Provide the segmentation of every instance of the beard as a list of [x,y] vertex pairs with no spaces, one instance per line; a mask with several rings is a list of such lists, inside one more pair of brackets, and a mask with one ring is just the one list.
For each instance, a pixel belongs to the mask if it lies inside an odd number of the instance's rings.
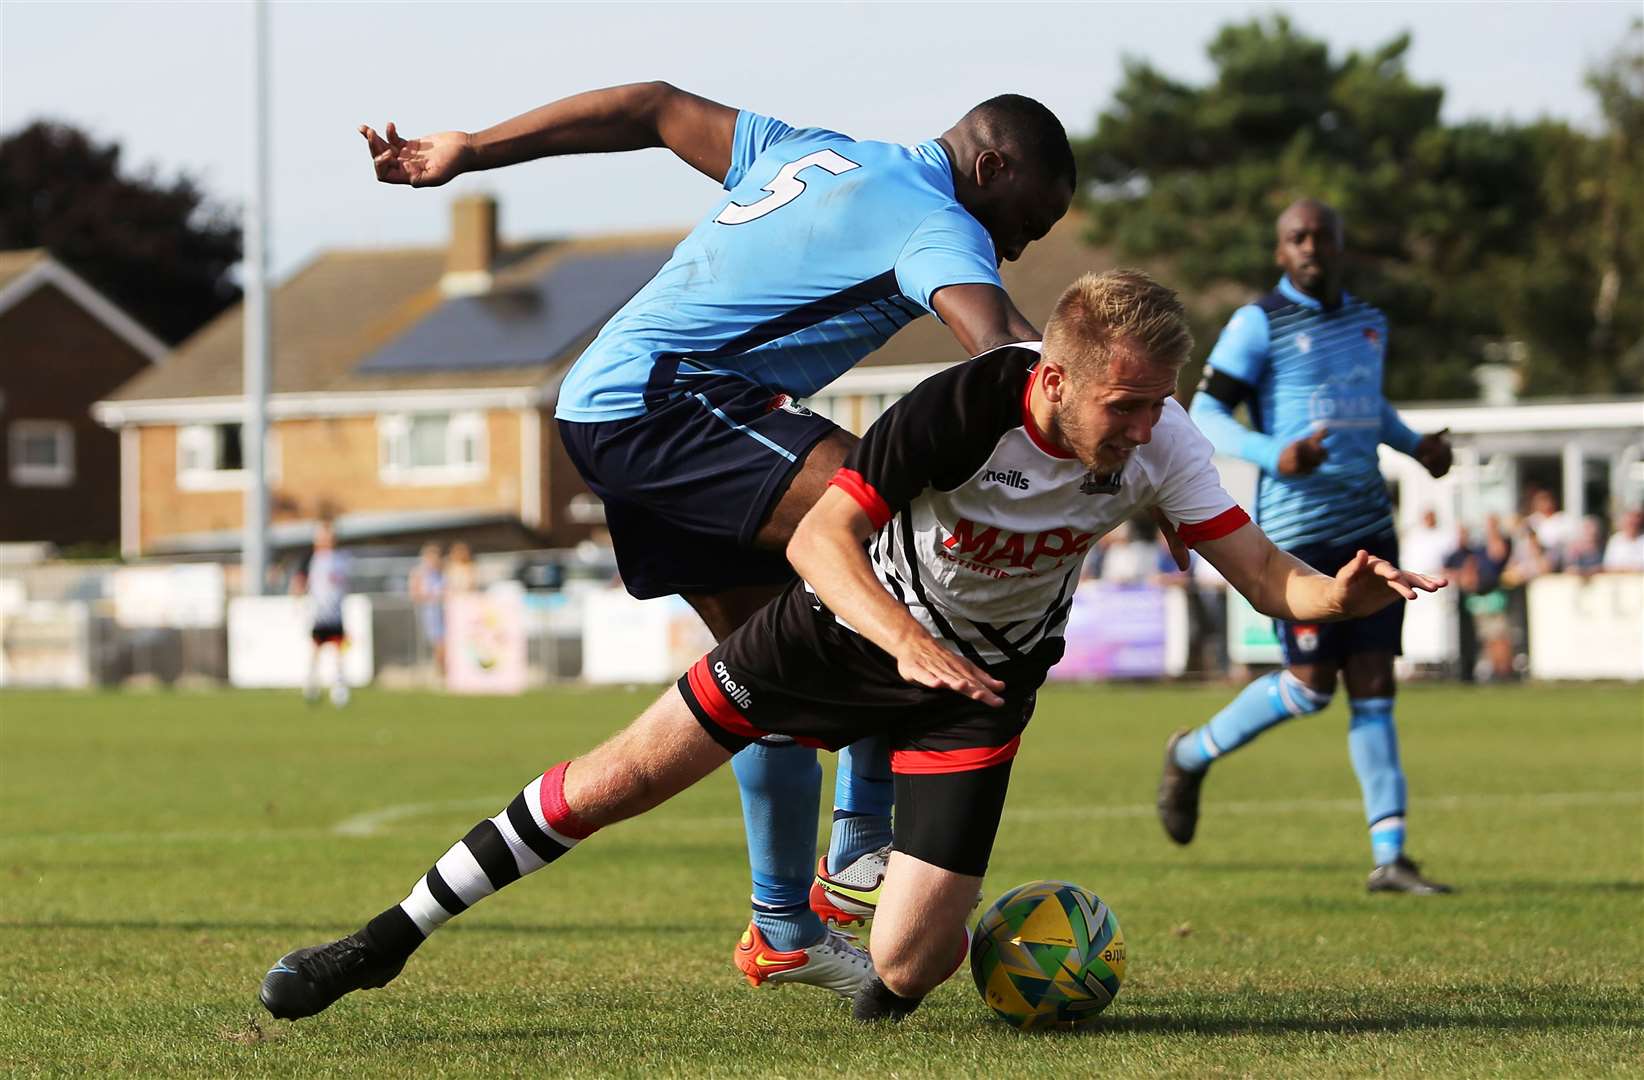
[[1058,408],[1053,417],[1054,435],[1058,442],[1069,449],[1086,469],[1092,472],[1115,471],[1123,462],[1106,463],[1099,459],[1101,439],[1092,427],[1086,425],[1073,409]]

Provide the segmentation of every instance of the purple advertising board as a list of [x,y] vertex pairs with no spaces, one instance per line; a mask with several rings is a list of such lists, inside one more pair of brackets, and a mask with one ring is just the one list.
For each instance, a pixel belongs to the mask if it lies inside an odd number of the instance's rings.
[[1076,680],[1161,677],[1166,671],[1166,606],[1164,589],[1154,586],[1084,581],[1075,592],[1066,631],[1067,648],[1062,661],[1049,673],[1052,680]]

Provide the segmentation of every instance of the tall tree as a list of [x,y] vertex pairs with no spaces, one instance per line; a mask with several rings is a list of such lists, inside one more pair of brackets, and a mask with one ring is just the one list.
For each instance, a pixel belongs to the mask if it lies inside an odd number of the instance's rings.
[[[1443,88],[1411,80],[1404,63],[1411,39],[1403,34],[1374,49],[1333,59],[1325,42],[1308,38],[1281,16],[1224,27],[1207,47],[1216,77],[1204,87],[1176,82],[1141,61],[1127,61],[1124,80],[1079,153],[1090,183],[1083,194],[1097,237],[1134,256],[1168,260],[1177,278],[1196,291],[1219,297],[1230,282],[1253,292],[1272,285],[1273,220],[1284,206],[1303,194],[1321,198],[1344,212],[1353,260],[1348,287],[1386,308],[1394,329],[1388,375],[1389,391],[1404,398],[1472,397],[1474,366],[1504,354],[1522,359],[1530,392],[1613,391],[1640,387],[1625,356],[1644,328],[1637,307],[1641,290],[1621,287],[1638,274],[1639,116],[1644,113],[1636,40],[1591,81],[1604,103],[1607,132],[1599,139],[1560,124],[1442,123]],[[1203,355],[1219,327],[1201,335]]]
[[229,210],[212,203],[194,180],[185,174],[167,182],[151,172],[134,175],[122,171],[118,144],[100,144],[84,132],[66,124],[38,121],[0,139],[0,249],[45,247],[164,340],[175,344],[239,298],[240,291],[228,274],[241,258],[241,232]]

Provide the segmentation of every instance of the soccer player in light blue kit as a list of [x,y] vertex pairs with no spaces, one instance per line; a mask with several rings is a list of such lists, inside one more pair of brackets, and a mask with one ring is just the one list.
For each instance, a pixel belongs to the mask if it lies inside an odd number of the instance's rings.
[[[1067,211],[1076,179],[1072,153],[1055,115],[1033,100],[1009,94],[979,104],[941,137],[909,146],[864,141],[723,106],[659,82],[594,91],[564,99],[478,133],[447,132],[412,140],[362,127],[382,181],[432,187],[466,172],[556,155],[666,147],[726,190],[651,282],[612,318],[563,381],[556,411],[565,448],[591,488],[603,501],[624,585],[637,598],[682,594],[721,641],[793,579],[782,550],[856,439],[793,401],[818,391],[927,310],[939,316],[969,355],[1039,335],[1003,292],[997,267],[1043,236]],[[753,918],[734,955],[750,983],[807,982],[851,994],[868,972],[865,952],[823,925],[816,912],[842,923],[871,913],[888,856],[891,777],[884,740],[866,740],[841,755],[832,843],[826,861],[815,867],[816,814],[821,774],[814,750],[774,736],[735,756],[753,870]],[[374,921],[365,938],[415,933]]]
[[[1336,211],[1312,199],[1289,206],[1278,219],[1275,258],[1284,275],[1275,290],[1235,312],[1213,350],[1189,413],[1219,451],[1260,466],[1257,521],[1277,546],[1325,573],[1333,573],[1362,549],[1396,563],[1398,556],[1389,498],[1376,458],[1382,442],[1416,458],[1437,478],[1449,470],[1451,455],[1444,431],[1422,437],[1405,425],[1381,393],[1388,325],[1381,311],[1342,290],[1343,226]],[[1399,653],[1404,604],[1398,602],[1371,617],[1327,625],[1276,621],[1287,667],[1255,680],[1207,724],[1170,737],[1157,804],[1167,834],[1180,845],[1191,842],[1197,824],[1200,786],[1211,764],[1281,722],[1323,710],[1331,701],[1340,674],[1349,698],[1349,753],[1361,786],[1374,863],[1368,890],[1431,894],[1450,890],[1422,876],[1416,864],[1404,854],[1406,790],[1394,721],[1394,657]],[[1231,413],[1241,403],[1247,404],[1252,426],[1242,426]]]

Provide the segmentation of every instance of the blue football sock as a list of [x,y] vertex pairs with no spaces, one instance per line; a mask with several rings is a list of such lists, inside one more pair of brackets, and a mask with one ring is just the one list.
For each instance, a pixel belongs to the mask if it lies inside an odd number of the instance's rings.
[[1362,790],[1366,821],[1370,825],[1373,857],[1378,865],[1393,861],[1402,853],[1405,832],[1403,818],[1406,808],[1406,784],[1400,760],[1396,730],[1393,720],[1394,698],[1359,698],[1350,700],[1349,753]]
[[[769,908],[755,901],[752,906],[752,921],[773,950],[787,952],[815,945],[826,935],[820,920],[810,908],[808,902]],[[814,923],[814,932],[805,928]]]
[[1215,758],[1239,748],[1273,726],[1291,718],[1318,712],[1330,703],[1332,694],[1316,692],[1286,670],[1270,673],[1252,682],[1206,724],[1192,731],[1176,744],[1175,757],[1180,767],[1195,772],[1204,771]]
[[814,749],[791,743],[771,745],[756,742],[734,756],[731,762],[740,790],[753,884],[754,922],[774,949],[786,951],[812,946],[826,936],[822,924],[807,904],[816,860],[817,812],[821,794],[821,769]]
[[881,735],[862,739],[839,752],[836,781],[834,819],[830,841],[827,866],[830,873],[839,871],[861,856],[889,844],[892,836],[890,817],[894,795],[888,740]]
[[1396,861],[1402,853],[1405,835],[1405,824],[1403,815],[1395,815],[1376,822],[1370,827],[1370,838],[1374,863],[1378,866]]

